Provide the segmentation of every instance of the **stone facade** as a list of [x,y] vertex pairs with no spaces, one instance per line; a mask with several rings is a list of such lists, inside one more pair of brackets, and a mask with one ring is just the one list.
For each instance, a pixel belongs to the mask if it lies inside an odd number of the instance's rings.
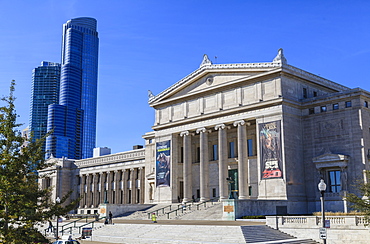
[[73,172],[76,185],[62,184],[65,189],[72,188],[83,195],[79,210],[95,211],[99,203],[106,199],[111,203],[121,204],[134,203],[165,203],[186,202],[195,200],[206,201],[210,199],[227,199],[231,196],[239,200],[238,215],[287,213],[292,214],[311,213],[320,209],[320,193],[316,187],[322,177],[327,184],[327,211],[347,211],[343,198],[347,192],[355,192],[352,183],[359,179],[365,180],[363,170],[369,170],[368,151],[370,147],[370,115],[368,105],[370,93],[360,89],[349,88],[289,65],[280,49],[274,61],[263,63],[213,64],[206,55],[198,69],[157,95],[149,94],[149,105],[155,109],[155,123],[151,132],[144,134],[145,148],[122,153],[71,162],[69,166],[61,166],[61,171]]

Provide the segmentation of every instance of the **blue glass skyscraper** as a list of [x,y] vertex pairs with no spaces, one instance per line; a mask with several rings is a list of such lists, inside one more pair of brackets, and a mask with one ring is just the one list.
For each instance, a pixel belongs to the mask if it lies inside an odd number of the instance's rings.
[[53,104],[48,107],[48,130],[54,130],[52,135],[47,138],[46,147],[47,157],[51,155],[58,158],[65,156],[72,159],[79,159],[88,158],[93,156],[93,148],[95,147],[96,131],[97,91],[98,53],[99,42],[97,28],[97,21],[93,18],[83,17],[69,20],[63,25],[62,56],[60,91],[59,104]]
[[[59,101],[59,97],[60,77],[61,67],[59,63],[55,63],[43,61],[40,66],[34,69],[32,75],[31,97],[30,118],[29,125],[30,129],[33,133],[34,139],[39,139],[46,135],[47,131],[48,105],[58,103]],[[43,150],[45,150],[45,145],[43,145]]]

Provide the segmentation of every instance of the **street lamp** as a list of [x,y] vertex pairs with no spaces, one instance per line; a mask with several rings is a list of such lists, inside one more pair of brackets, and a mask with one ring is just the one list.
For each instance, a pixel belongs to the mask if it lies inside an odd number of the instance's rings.
[[[59,209],[57,209],[57,216],[56,231],[56,240],[60,239],[59,238],[58,233],[59,230],[58,229],[59,225],[58,227],[59,221]],[[57,197],[56,200],[56,204],[58,204],[59,206],[60,201],[61,201],[59,197]]]
[[[327,227],[325,225],[325,216],[324,199],[324,194],[326,190],[326,185],[323,179],[321,179],[319,185],[318,183],[318,188],[321,193],[321,203],[322,219],[322,226],[323,228]],[[326,239],[323,239],[323,243],[326,244]]]

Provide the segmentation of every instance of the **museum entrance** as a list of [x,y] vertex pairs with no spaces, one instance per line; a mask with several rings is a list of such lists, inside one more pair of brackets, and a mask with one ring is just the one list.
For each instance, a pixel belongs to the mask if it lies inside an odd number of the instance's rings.
[[236,169],[230,169],[232,170],[228,170],[228,177],[230,186],[231,193],[234,199],[238,199],[238,170]]

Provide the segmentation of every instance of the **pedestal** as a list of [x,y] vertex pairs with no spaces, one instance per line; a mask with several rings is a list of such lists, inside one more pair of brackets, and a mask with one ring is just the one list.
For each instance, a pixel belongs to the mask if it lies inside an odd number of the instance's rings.
[[237,216],[237,204],[238,200],[236,199],[226,199],[222,200],[223,207],[223,211],[222,220],[235,220]]

